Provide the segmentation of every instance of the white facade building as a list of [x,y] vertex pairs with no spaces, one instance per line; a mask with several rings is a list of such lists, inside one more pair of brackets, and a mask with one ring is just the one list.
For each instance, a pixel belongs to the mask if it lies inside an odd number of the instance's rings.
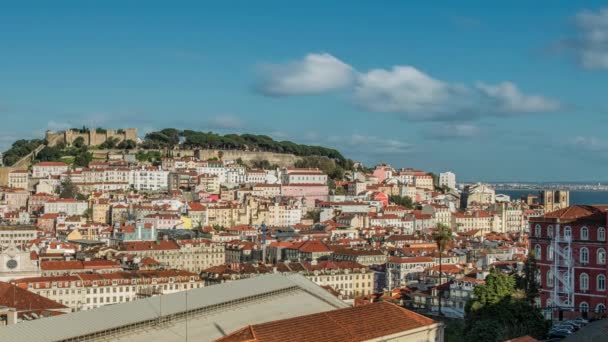
[[156,168],[143,168],[139,169],[131,170],[129,181],[129,185],[133,188],[140,191],[160,191],[168,189],[168,179],[169,171],[163,170]]
[[451,189],[456,189],[456,175],[450,171],[440,173],[439,178],[439,186],[445,186]]

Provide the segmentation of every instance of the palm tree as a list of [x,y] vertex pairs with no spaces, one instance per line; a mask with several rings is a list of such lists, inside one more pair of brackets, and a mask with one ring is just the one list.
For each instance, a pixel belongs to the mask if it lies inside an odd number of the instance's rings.
[[[442,255],[444,251],[446,246],[452,239],[452,233],[451,229],[447,225],[439,223],[437,226],[437,231],[433,232],[432,237],[436,244],[439,250],[439,286],[442,285]],[[439,315],[442,315],[441,295],[439,293],[439,305],[438,307]]]

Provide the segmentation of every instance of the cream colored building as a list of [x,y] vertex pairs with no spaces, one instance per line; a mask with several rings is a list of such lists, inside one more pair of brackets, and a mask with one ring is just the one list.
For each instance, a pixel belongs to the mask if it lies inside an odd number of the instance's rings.
[[11,171],[8,176],[8,183],[9,187],[14,188],[28,189],[29,187],[29,175],[28,171],[24,170],[14,170],[16,171]]
[[15,279],[13,283],[32,292],[58,302],[69,307],[74,311],[88,310],[107,305],[127,302],[154,295],[167,294],[191,289],[205,287],[197,274],[179,270],[163,270],[161,271],[141,271],[127,272],[123,271],[110,274],[88,273],[80,273],[68,276],[56,276]]

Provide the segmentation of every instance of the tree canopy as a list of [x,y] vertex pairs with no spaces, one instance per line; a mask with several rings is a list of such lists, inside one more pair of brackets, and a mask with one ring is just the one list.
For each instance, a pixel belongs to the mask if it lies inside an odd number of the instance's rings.
[[173,128],[169,128],[159,131],[151,132],[146,135],[142,146],[145,148],[163,148],[177,146],[182,138],[184,147],[191,148],[220,149],[235,149],[251,151],[261,151],[293,154],[299,156],[322,156],[337,161],[342,164],[346,163],[346,159],[337,150],[319,146],[314,146],[298,144],[290,141],[276,141],[270,137],[265,135],[245,134],[229,134],[223,135],[212,132],[204,132],[189,130],[185,130],[181,131]]
[[469,301],[465,309],[466,314],[464,334],[465,340],[484,341],[502,341],[525,335],[529,335],[538,339],[544,338],[550,323],[543,318],[541,311],[525,300],[518,299],[514,297],[515,285],[514,277],[492,269],[484,284],[476,286],[474,291],[476,299]]
[[413,203],[412,199],[408,196],[390,195],[389,197],[389,201],[394,204],[397,205],[405,207],[409,209],[413,209]]
[[36,139],[28,140],[23,139],[15,141],[12,145],[11,148],[4,152],[2,156],[4,165],[11,166],[18,161],[36,149],[40,145],[45,143],[45,141],[41,139]]

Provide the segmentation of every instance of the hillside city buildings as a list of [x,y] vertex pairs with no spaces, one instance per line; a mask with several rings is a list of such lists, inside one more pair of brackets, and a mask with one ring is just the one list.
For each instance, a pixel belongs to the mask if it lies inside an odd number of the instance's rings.
[[[520,199],[497,194],[493,187],[480,183],[457,186],[455,173],[447,171],[435,176],[429,172],[412,168],[396,169],[384,163],[371,170],[348,170],[342,179],[332,179],[319,168],[282,167],[266,169],[253,168],[239,161],[220,158],[202,160],[195,157],[166,157],[153,165],[127,156],[91,161],[87,167],[74,167],[62,162],[35,163],[30,170],[11,171],[6,186],[0,188],[0,282],[18,293],[45,299],[51,313],[35,314],[15,304],[4,321],[6,325],[53,315],[72,315],[110,305],[119,306],[199,289],[220,288],[259,278],[295,277],[311,284],[344,305],[356,307],[379,300],[394,303],[384,308],[409,317],[408,308],[433,315],[441,302],[445,316],[463,319],[466,302],[475,298],[474,287],[482,284],[491,268],[518,275],[529,252],[533,250],[540,269],[539,280],[543,284],[538,303],[547,315],[574,308],[580,311],[602,313],[605,309],[605,233],[607,207],[569,207],[568,192],[549,190]],[[441,256],[431,236],[440,224],[452,229],[452,241]],[[432,319],[427,325],[441,338],[441,328]],[[69,196],[61,195],[67,183],[77,191]],[[74,141],[74,134],[62,138]]]

